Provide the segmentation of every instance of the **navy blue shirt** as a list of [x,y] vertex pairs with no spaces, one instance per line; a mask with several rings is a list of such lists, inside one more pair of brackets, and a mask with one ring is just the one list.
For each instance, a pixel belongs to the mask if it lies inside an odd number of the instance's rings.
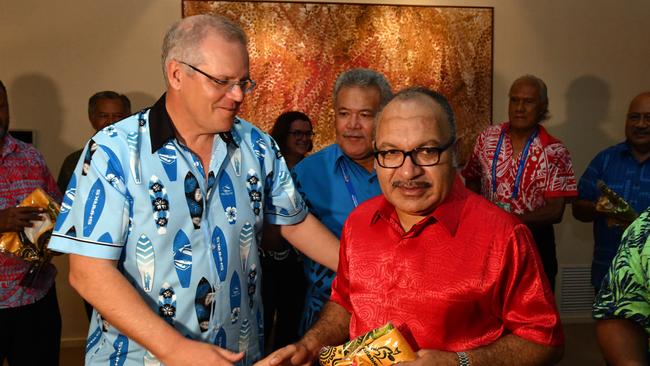
[[[346,156],[337,144],[333,144],[304,159],[293,168],[294,178],[298,190],[303,196],[311,213],[315,215],[335,236],[340,237],[344,222],[355,206],[352,196],[356,196],[358,204],[381,193],[375,172],[370,172]],[[304,310],[300,328],[301,335],[312,325],[325,302],[329,299],[334,272],[306,257],[304,263],[308,285]],[[345,181],[343,172],[347,172],[350,183],[349,187]]]
[[[601,194],[596,185],[597,180],[602,181],[625,200],[639,213],[645,210],[650,204],[650,159],[646,159],[644,163],[639,163],[634,157],[627,143],[623,142],[603,150],[593,159],[580,179],[578,186],[578,198],[595,202]],[[592,285],[599,289],[602,281],[615,255],[623,233],[622,228],[608,228],[605,216],[600,216],[593,222],[594,248],[594,255],[592,263]]]

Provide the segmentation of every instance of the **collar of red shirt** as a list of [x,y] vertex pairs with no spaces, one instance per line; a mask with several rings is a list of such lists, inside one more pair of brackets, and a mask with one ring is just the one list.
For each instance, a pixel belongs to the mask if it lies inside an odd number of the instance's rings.
[[[543,147],[545,147],[551,144],[560,142],[558,139],[550,135],[542,125],[538,123],[539,131],[539,135],[538,135],[540,142],[541,143]],[[510,122],[506,122],[501,125],[502,130],[506,131],[507,133],[510,129]]]
[[408,233],[404,233],[394,206],[386,200],[385,196],[382,196],[379,204],[371,219],[371,225],[374,225],[380,218],[386,221],[397,230],[408,236],[416,236],[430,223],[440,222],[452,236],[454,236],[459,224],[461,214],[465,205],[466,199],[470,193],[464,186],[459,176],[457,174],[449,194],[442,203],[410,229]]

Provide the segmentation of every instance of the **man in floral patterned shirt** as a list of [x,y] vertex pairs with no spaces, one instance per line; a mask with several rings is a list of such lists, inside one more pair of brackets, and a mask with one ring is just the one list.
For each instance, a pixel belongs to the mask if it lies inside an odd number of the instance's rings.
[[557,264],[554,232],[552,225],[561,221],[567,199],[577,196],[576,181],[569,152],[562,142],[550,135],[540,123],[548,117],[548,100],[546,84],[540,79],[530,74],[516,80],[511,87],[509,95],[509,122],[489,127],[478,136],[473,152],[462,173],[468,188],[482,195],[505,210],[518,216],[530,229],[540,252],[546,275],[554,289]]
[[625,232],[617,253],[611,266],[603,281],[593,307],[593,317],[597,320],[596,325],[597,338],[606,360],[613,365],[648,365],[648,359],[650,331],[650,263],[648,259],[650,255],[650,209],[647,209]]

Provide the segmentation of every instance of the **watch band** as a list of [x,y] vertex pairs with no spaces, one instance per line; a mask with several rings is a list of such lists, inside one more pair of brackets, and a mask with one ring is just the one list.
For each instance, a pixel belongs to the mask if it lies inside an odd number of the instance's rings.
[[468,354],[465,352],[456,352],[456,354],[458,358],[458,365],[461,366],[470,366],[470,360]]

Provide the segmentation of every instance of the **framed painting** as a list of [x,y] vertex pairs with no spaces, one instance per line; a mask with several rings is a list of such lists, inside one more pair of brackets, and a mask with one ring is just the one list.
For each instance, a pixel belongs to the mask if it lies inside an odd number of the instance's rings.
[[476,135],[491,122],[492,109],[493,37],[493,8],[316,3],[295,2],[224,1],[182,0],[183,16],[206,13],[224,15],[241,24],[249,38],[249,47],[251,76],[258,84],[256,89],[244,102],[240,115],[269,132],[277,115],[289,110],[304,111],[313,121],[316,134],[314,144],[316,150],[334,142],[332,88],[337,76],[343,71],[357,67],[371,68],[385,74],[395,91],[410,86],[425,86],[440,92],[449,99],[457,118],[461,157],[463,162],[471,151]]

